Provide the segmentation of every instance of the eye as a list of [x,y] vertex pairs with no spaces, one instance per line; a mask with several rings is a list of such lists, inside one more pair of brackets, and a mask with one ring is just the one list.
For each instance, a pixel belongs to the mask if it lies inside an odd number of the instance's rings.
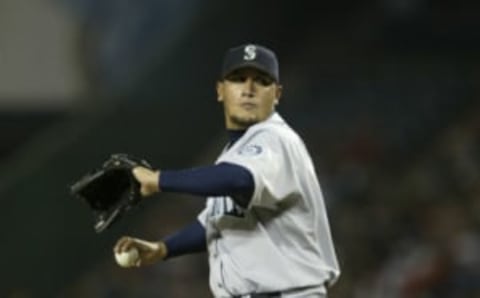
[[268,86],[272,84],[274,80],[267,76],[258,76],[253,80],[263,86]]

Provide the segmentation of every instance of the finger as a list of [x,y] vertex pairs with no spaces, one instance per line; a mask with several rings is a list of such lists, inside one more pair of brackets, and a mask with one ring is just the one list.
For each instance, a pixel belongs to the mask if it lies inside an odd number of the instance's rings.
[[122,246],[124,245],[125,241],[127,241],[128,237],[124,236],[120,238],[119,238],[116,243],[114,247],[114,252],[116,253],[120,253],[121,251]]
[[135,239],[135,241],[141,249],[148,251],[154,251],[158,249],[159,245],[158,243],[154,242],[147,241],[140,239]]
[[142,265],[142,260],[140,256],[134,264],[134,267],[141,267]]
[[134,239],[131,237],[125,237],[119,247],[119,252],[124,252],[129,251],[132,247],[136,246],[134,244]]

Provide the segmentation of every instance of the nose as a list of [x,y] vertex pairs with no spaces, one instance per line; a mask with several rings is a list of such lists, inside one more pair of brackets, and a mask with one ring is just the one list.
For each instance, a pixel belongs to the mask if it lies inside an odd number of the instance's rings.
[[255,92],[255,84],[252,78],[250,77],[249,77],[245,80],[242,95],[245,96],[249,97],[253,97]]

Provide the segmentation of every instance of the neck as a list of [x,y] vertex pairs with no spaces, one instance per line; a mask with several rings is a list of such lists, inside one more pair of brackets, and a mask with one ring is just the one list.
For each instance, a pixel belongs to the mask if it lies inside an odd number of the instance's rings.
[[246,131],[246,129],[241,130],[239,129],[235,130],[231,129],[227,129],[228,138],[229,140],[230,146],[234,144],[237,140],[243,136]]
[[253,124],[241,123],[240,121],[236,121],[233,119],[231,119],[226,116],[225,119],[225,126],[227,130],[245,130]]

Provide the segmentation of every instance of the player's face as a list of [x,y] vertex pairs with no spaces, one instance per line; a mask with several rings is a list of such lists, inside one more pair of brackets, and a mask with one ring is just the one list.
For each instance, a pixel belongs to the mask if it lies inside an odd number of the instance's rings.
[[272,113],[276,104],[277,104],[281,94],[281,86],[276,83],[270,76],[260,71],[253,68],[242,68],[232,72],[222,81],[218,82],[217,87],[218,101],[223,103],[227,129],[245,129],[252,125],[267,119]]

